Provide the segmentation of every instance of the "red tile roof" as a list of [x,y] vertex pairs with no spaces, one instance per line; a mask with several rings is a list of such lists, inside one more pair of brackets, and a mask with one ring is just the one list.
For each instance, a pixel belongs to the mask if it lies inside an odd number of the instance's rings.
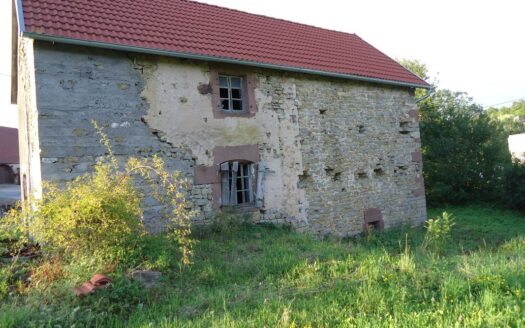
[[139,50],[183,57],[193,57],[221,61],[239,61],[250,65],[268,67],[369,80],[393,84],[428,87],[428,84],[376,49],[356,35],[329,30],[187,0],[22,0],[24,33],[31,37],[66,42],[77,40],[95,42],[91,45],[113,48],[120,46],[133,47]]
[[19,164],[19,154],[18,133],[18,129],[5,127],[0,127],[0,164]]

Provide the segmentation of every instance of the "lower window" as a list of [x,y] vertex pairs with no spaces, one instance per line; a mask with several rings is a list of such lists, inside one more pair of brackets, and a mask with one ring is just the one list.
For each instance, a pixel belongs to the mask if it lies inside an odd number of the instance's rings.
[[221,164],[221,202],[223,206],[231,206],[254,205],[254,164],[250,162],[231,161],[229,162],[225,162]]

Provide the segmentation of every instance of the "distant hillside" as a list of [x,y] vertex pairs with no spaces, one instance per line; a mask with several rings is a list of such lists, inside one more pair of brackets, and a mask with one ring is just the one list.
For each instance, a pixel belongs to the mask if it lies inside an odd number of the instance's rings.
[[510,134],[525,133],[525,100],[523,100],[518,102],[514,102],[510,107],[490,108],[486,110],[487,113],[492,119],[500,121],[503,125],[506,131]]

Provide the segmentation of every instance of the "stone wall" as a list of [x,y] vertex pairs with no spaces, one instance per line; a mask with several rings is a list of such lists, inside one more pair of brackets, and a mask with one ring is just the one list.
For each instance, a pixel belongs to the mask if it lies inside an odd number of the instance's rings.
[[[38,105],[40,150],[42,179],[59,182],[68,181],[91,170],[97,159],[106,153],[91,121],[96,120],[105,130],[113,145],[114,154],[124,163],[129,156],[151,156],[157,153],[165,159],[167,170],[179,170],[191,176],[194,161],[190,151],[180,147],[176,148],[165,142],[159,132],[151,130],[143,121],[143,116],[147,115],[149,105],[140,95],[144,88],[140,67],[135,66],[132,59],[123,53],[102,51],[94,49],[55,45],[38,42],[35,46],[35,65]],[[146,203],[151,205],[145,213],[146,222],[150,230],[159,231],[164,223],[156,214],[157,210],[152,199],[147,199]]]
[[[213,94],[202,91],[210,84],[216,66],[207,63],[152,56],[141,56],[90,48],[37,43],[35,47],[35,62],[42,171],[42,178],[46,180],[67,181],[90,170],[94,161],[104,153],[91,123],[93,118],[104,126],[115,145],[114,149],[118,157],[162,155],[171,170],[181,170],[192,179],[197,168],[214,168],[218,149],[241,146],[255,147],[266,166],[264,209],[253,213],[253,220],[292,224],[296,229],[321,234],[349,235],[362,232],[365,210],[377,209],[387,227],[403,222],[420,223],[425,217],[425,202],[422,184],[417,111],[411,91],[407,89],[264,70],[248,71],[254,82],[255,115],[243,117],[215,117],[212,110]],[[207,220],[214,216],[217,184],[204,182],[193,187],[190,198],[198,214],[196,220]],[[163,223],[155,220],[155,207],[148,213],[150,229],[159,230]]]
[[339,81],[301,80],[296,83],[299,111],[300,140],[303,157],[303,171],[299,176],[300,187],[305,190],[309,205],[307,216],[310,230],[318,234],[336,233],[342,235],[353,234],[363,229],[363,213],[368,209],[376,208],[380,210],[386,227],[404,223],[419,223],[427,217],[423,187],[421,157],[417,109],[413,96],[408,90]]

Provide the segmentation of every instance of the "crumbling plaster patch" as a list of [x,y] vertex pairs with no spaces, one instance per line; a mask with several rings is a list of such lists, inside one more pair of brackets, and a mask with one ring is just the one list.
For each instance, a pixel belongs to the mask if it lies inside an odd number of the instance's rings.
[[22,37],[18,39],[18,97],[17,99],[19,119],[19,138],[20,160],[20,170],[22,194],[23,199],[29,197],[30,192],[33,197],[40,198],[42,189],[41,182],[40,152],[39,139],[38,114],[36,100],[36,90],[34,64],[34,43],[33,39]]
[[[298,176],[302,170],[297,107],[294,83],[278,80],[272,83],[271,79],[261,74],[255,74],[258,83],[254,91],[257,110],[256,116],[248,117],[228,117],[217,119],[213,117],[211,93],[204,94],[200,91],[202,85],[210,84],[211,72],[207,63],[182,62],[174,59],[159,58],[154,64],[143,64],[150,69],[144,72],[145,87],[142,95],[150,105],[146,120],[149,126],[165,133],[168,142],[177,147],[186,147],[192,150],[197,165],[214,166],[213,151],[216,147],[236,146],[254,144],[259,145],[261,158],[266,163],[267,171],[265,182],[265,208],[280,212],[298,227],[305,226],[305,211],[300,209],[306,204],[303,192],[297,188]],[[188,101],[182,103],[174,100],[183,97]]]

